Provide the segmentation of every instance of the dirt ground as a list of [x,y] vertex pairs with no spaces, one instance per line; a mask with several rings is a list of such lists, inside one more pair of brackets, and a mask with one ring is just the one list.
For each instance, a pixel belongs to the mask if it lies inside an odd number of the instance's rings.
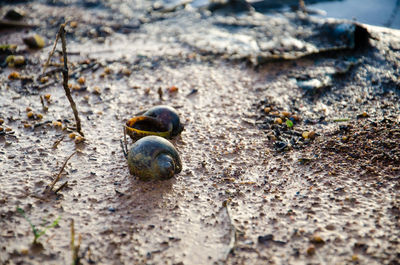
[[[296,60],[265,61],[258,63],[234,51],[215,51],[198,41],[194,46],[187,32],[196,32],[196,25],[176,26],[176,12],[194,12],[185,10],[145,13],[151,3],[137,1],[134,7],[116,2],[85,1],[80,5],[54,5],[49,1],[4,6],[2,13],[18,6],[27,12],[24,22],[39,25],[34,28],[1,28],[0,44],[18,44],[15,53],[25,57],[26,63],[19,67],[1,66],[0,71],[0,131],[0,264],[72,264],[70,221],[74,219],[76,240],[81,235],[79,254],[81,264],[399,264],[400,256],[400,82],[399,77],[400,31],[363,25],[369,38],[353,48],[304,53]],[[131,175],[120,146],[123,123],[139,112],[161,103],[177,108],[185,127],[183,133],[171,140],[179,151],[183,164],[183,171],[170,180],[144,182]],[[85,141],[78,143],[70,137],[75,120],[62,86],[60,44],[44,76],[42,71],[59,26],[66,19],[73,22],[66,26],[70,81],[81,120]],[[34,225],[48,225],[60,216],[60,222],[39,238],[40,245],[32,245],[33,233],[27,220],[17,211],[19,206]],[[21,38],[36,32],[46,40],[44,49],[28,49]],[[55,187],[67,182],[56,194],[43,192],[56,177],[66,159],[74,152]],[[198,24],[198,32],[204,35],[206,24]],[[177,38],[183,31],[188,42],[183,43]],[[20,78],[11,79],[11,72],[19,72]],[[196,11],[192,18],[202,19],[202,14]],[[89,3],[103,3],[93,7]],[[172,85],[179,89],[171,92]]]

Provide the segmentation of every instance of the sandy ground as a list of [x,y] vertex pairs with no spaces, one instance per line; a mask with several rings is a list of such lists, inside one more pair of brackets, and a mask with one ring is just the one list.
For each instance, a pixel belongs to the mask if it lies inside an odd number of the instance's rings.
[[[76,237],[81,236],[79,256],[81,264],[400,264],[400,207],[399,181],[400,167],[400,111],[398,69],[400,32],[367,26],[371,36],[368,46],[363,49],[320,54],[296,60],[275,62],[254,66],[247,61],[235,61],[199,52],[169,39],[171,33],[151,35],[151,22],[138,30],[95,37],[83,29],[89,26],[81,21],[95,21],[99,17],[83,16],[87,12],[73,8],[31,4],[23,7],[29,9],[33,18],[49,14],[54,22],[43,35],[48,44],[44,49],[34,51],[26,49],[20,38],[36,30],[9,30],[0,36],[1,43],[17,43],[28,62],[22,68],[2,67],[0,74],[0,116],[4,133],[0,137],[0,264],[71,264],[70,221],[74,219]],[[136,113],[161,103],[177,108],[186,129],[172,141],[179,151],[183,164],[183,171],[170,180],[142,182],[130,174],[119,143],[124,122]],[[47,85],[36,81],[51,47],[57,26],[63,15],[79,22],[76,28],[68,28],[68,49],[72,84],[78,84],[79,77],[85,77],[85,82],[73,95],[79,109],[85,141],[76,144],[67,128],[75,124],[72,112],[62,88],[60,73],[50,74]],[[22,208],[34,224],[50,223],[60,216],[59,224],[39,238],[42,247],[32,246],[33,235],[28,222],[16,210],[17,206]],[[345,71],[335,74],[328,85],[308,90],[301,87],[299,81],[315,79],[322,80],[343,62],[349,62]],[[43,192],[59,172],[66,158],[75,151],[56,186],[69,182],[56,195]],[[35,120],[27,117],[27,107],[43,118]],[[285,118],[298,116],[291,129],[286,125]],[[9,74],[18,71],[24,78],[10,81]],[[49,70],[56,68],[61,56],[57,53]],[[48,110],[43,109],[39,96],[52,95],[44,103]],[[304,139],[303,132],[315,132],[313,139]],[[157,92],[159,87],[164,92],[161,101]],[[171,86],[177,86],[178,92],[169,93]],[[74,32],[83,38],[73,37]]]

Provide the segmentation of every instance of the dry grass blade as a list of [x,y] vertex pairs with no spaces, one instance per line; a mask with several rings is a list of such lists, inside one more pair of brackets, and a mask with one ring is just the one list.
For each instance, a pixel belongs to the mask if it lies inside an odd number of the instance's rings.
[[237,244],[237,239],[239,231],[240,232],[235,226],[233,223],[229,208],[230,200],[226,200],[225,202],[224,200],[223,206],[225,207],[226,211],[230,224],[231,228],[231,232],[229,246],[228,250],[226,254],[226,259],[224,260],[228,260],[229,256],[235,249]]
[[76,265],[80,264],[79,259],[80,261],[79,252],[82,238],[80,233],[79,235],[78,238],[78,243],[79,244],[75,245],[75,232],[74,225],[74,221],[72,218],[71,223],[71,233],[70,246],[72,254],[72,265]]
[[75,152],[73,152],[66,160],[60,170],[57,176],[51,184],[50,186],[50,190],[53,190],[55,184],[58,182],[65,167],[70,158],[75,154],[77,153]]

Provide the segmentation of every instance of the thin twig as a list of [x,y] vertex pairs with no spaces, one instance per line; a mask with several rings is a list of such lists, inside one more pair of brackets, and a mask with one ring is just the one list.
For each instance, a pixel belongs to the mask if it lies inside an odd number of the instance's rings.
[[56,38],[55,43],[54,43],[52,51],[50,53],[46,63],[45,63],[43,71],[44,74],[44,72],[53,54],[54,54],[55,48],[59,39],[60,38],[61,38],[62,44],[62,48],[64,63],[63,61],[64,65],[62,72],[63,76],[63,87],[70,104],[73,111],[76,123],[76,131],[83,136],[85,136],[84,135],[81,129],[81,123],[76,105],[71,95],[70,88],[69,90],[68,83],[68,71],[69,73],[68,67],[66,42],[65,31],[65,27],[67,23],[67,22],[63,24],[62,23],[56,36]]
[[60,139],[55,142],[54,143],[52,147],[55,149],[56,147],[57,149],[57,147],[61,141],[64,141],[62,140],[66,137],[65,136],[64,134]]
[[40,95],[40,99],[42,106],[44,112],[47,112],[48,111],[48,107],[46,106],[45,105],[44,100],[42,95]]
[[77,108],[75,103],[72,98],[70,90],[68,86],[68,73],[67,56],[66,45],[65,28],[65,24],[62,24],[60,27],[62,46],[64,61],[64,67],[62,72],[63,74],[63,86],[67,97],[69,101],[75,117],[76,123],[76,128],[77,132],[83,136],[85,136],[84,135],[81,130],[81,122],[79,118]]
[[51,184],[50,186],[50,190],[53,190],[55,184],[58,182],[65,167],[70,158],[75,154],[77,153],[75,152],[73,152],[66,160],[60,170],[57,176]]
[[69,181],[65,181],[61,186],[57,188],[54,192],[55,193],[59,192],[60,190],[67,186],[68,182]]
[[59,38],[61,34],[60,31],[61,33],[61,27],[65,27],[65,23],[61,25],[57,33],[56,38],[54,42],[53,47],[43,68],[42,75],[44,74],[46,69],[49,64],[50,60],[53,55],[55,51],[55,49],[57,45]]

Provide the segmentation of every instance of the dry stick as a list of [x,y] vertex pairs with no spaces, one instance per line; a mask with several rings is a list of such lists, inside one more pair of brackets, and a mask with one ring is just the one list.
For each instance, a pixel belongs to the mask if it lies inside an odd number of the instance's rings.
[[62,46],[64,61],[64,67],[62,72],[63,74],[63,86],[67,97],[69,101],[75,117],[76,123],[76,128],[77,132],[83,136],[85,136],[84,135],[81,130],[81,122],[79,118],[78,113],[75,102],[73,100],[70,90],[68,86],[68,75],[67,56],[66,47],[65,28],[65,24],[64,24],[60,26],[61,38],[62,42]]
[[47,60],[44,66],[43,73],[49,63],[50,59],[54,53],[57,43],[60,37],[61,37],[62,45],[63,56],[64,62],[64,66],[62,70],[63,78],[63,87],[70,104],[73,111],[76,123],[76,130],[80,135],[84,136],[83,132],[81,130],[81,122],[78,113],[76,105],[71,95],[70,88],[69,90],[68,83],[68,71],[69,73],[67,62],[68,64],[67,57],[66,44],[65,29],[66,23],[62,24],[61,25],[57,34],[55,42]]
[[75,152],[73,152],[66,160],[60,170],[57,176],[51,184],[50,186],[50,190],[53,190],[55,184],[58,182],[65,167],[70,158],[75,154],[77,153]]

